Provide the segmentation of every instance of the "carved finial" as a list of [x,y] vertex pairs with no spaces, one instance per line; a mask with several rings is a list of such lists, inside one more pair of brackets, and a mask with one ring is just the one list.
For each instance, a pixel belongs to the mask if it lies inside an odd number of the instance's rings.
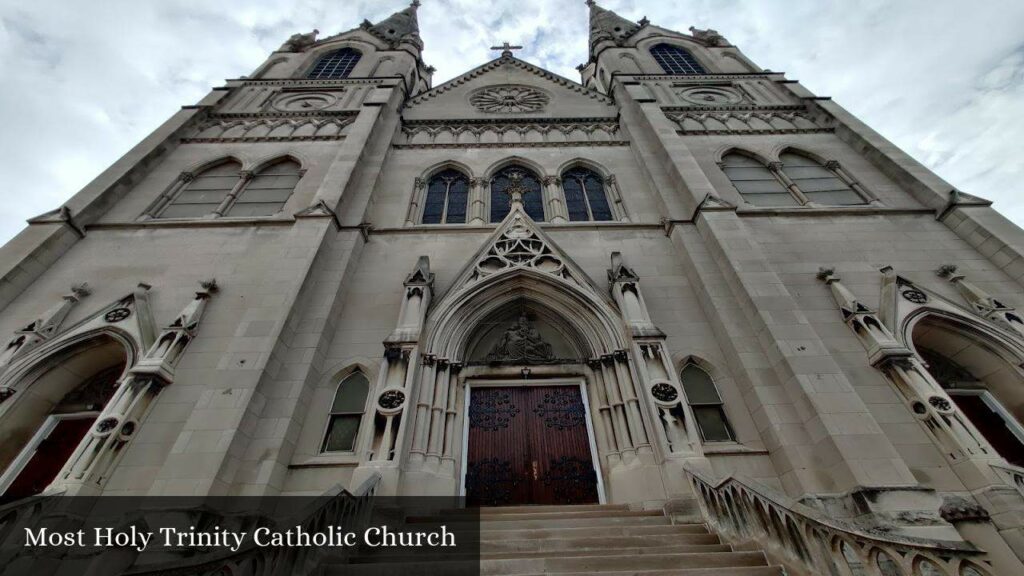
[[650,22],[648,18],[645,16],[638,21],[639,26],[646,26]]
[[593,7],[596,6],[596,2],[593,0],[586,0],[585,4],[589,7]]
[[421,6],[421,4],[419,0],[413,0],[410,5],[413,8],[417,8]]
[[[835,273],[834,267],[825,267],[820,267],[816,275],[816,279],[823,281],[827,281],[833,277]],[[837,280],[839,278],[834,278]]]
[[216,292],[219,288],[215,278],[211,278],[199,282],[202,288],[206,291],[211,293]]
[[951,278],[956,272],[958,268],[955,264],[944,264],[937,269],[936,272],[937,275],[942,278]]
[[82,298],[91,295],[91,289],[86,282],[81,283],[72,285],[70,289],[72,294],[73,295],[78,298]]

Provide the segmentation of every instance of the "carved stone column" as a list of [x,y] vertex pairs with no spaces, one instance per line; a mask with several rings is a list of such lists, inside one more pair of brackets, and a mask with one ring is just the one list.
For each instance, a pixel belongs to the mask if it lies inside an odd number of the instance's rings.
[[879,198],[865,188],[843,168],[838,160],[830,160],[825,163],[825,167],[837,175],[843,182],[849,186],[863,198],[867,202],[873,205],[879,206],[883,205]]
[[768,164],[768,169],[779,178],[800,203],[804,205],[813,205],[797,186],[782,169],[784,163],[776,161]]
[[552,223],[563,223],[568,222],[568,215],[564,200],[561,186],[562,182],[561,178],[554,176],[544,176],[542,180],[544,187],[545,202],[548,208],[548,214]]
[[486,208],[487,204],[485,198],[488,182],[486,178],[471,178],[470,183],[469,210],[468,213],[469,218],[468,223],[471,225],[482,225],[486,224],[487,220]]
[[174,381],[174,370],[195,335],[209,299],[217,289],[216,281],[210,280],[201,283],[202,288],[171,324],[165,327],[137,364],[131,368],[118,385],[114,394],[97,419],[92,430],[82,441],[48,489],[65,488],[68,495],[83,494],[97,494],[112,472],[117,459],[128,443],[137,433],[143,416],[161,390]]
[[612,213],[617,220],[623,222],[630,222],[617,180],[614,174],[606,177],[604,181],[606,193],[611,203]]
[[140,220],[146,220],[158,217],[163,210],[178,194],[187,184],[194,180],[196,174],[186,171],[179,174],[178,178],[169,186],[145,212],[140,218]]
[[420,207],[424,199],[426,184],[423,178],[416,177],[413,184],[411,198],[406,219],[406,225],[411,226],[416,224],[420,213]]
[[213,217],[223,216],[228,212],[235,202],[245,186],[255,175],[250,171],[241,171],[239,180],[218,207],[214,210]]
[[423,358],[424,370],[418,372],[421,380],[419,392],[413,413],[417,417],[414,425],[410,424],[408,401],[416,392],[414,381],[418,371],[413,369],[419,362],[419,340],[432,295],[433,274],[430,270],[428,257],[422,255],[404,283],[404,293],[395,329],[384,341],[385,350],[375,391],[374,416],[374,432],[363,452],[371,455],[355,470],[352,482],[357,485],[376,471],[382,475],[381,494],[396,494],[400,477],[399,462],[403,449],[403,440],[407,435],[405,430],[411,426],[410,461],[422,462],[425,455],[425,440],[430,429],[428,425],[432,403],[435,357]]

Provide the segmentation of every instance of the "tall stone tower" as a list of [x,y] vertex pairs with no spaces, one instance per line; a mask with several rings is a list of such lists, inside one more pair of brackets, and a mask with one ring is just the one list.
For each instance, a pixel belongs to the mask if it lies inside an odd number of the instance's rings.
[[518,58],[507,43],[498,58],[434,87],[417,24],[418,1],[384,20],[335,35],[295,34],[249,76],[233,80],[183,109],[61,207],[36,219],[0,252],[0,331],[10,341],[0,353],[0,491],[8,501],[39,493],[131,495],[298,495],[371,485],[384,494],[465,495],[470,505],[615,504],[654,509],[696,502],[709,523],[750,533],[796,559],[857,553],[883,573],[928,574],[927,562],[959,576],[1017,570],[1024,551],[1024,292],[1024,234],[983,200],[947,184],[832,101],[753,63],[716,30],[673,31],[625,18],[590,1],[589,57],[576,83]]

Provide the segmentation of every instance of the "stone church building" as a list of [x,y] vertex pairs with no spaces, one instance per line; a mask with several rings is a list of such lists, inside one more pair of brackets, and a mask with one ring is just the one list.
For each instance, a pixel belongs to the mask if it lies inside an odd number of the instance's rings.
[[417,27],[417,2],[384,20],[328,37],[297,33],[250,75],[233,79],[180,111],[58,209],[35,218],[0,254],[0,492],[7,511],[34,494],[173,495],[319,495],[339,486],[355,493],[371,485],[377,494],[465,495],[469,506],[579,505],[581,510],[693,515],[735,541],[751,540],[797,573],[824,558],[832,574],[975,576],[1024,572],[1024,233],[981,198],[955,189],[828,98],[755,64],[716,30],[670,31],[646,20],[630,21],[589,1],[589,58],[573,81],[521,60],[507,43],[496,59],[436,85]]

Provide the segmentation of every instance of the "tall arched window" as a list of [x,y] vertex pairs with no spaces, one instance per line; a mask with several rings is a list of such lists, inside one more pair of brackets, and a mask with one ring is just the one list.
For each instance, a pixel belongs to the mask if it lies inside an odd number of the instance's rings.
[[423,224],[452,223],[465,223],[469,186],[469,179],[461,172],[454,169],[446,169],[430,177],[427,187],[427,191],[422,220]]
[[328,53],[320,57],[308,74],[307,77],[311,79],[339,79],[348,77],[362,56],[358,50],[346,47]]
[[301,167],[296,161],[286,159],[267,166],[256,173],[245,185],[234,202],[225,212],[225,216],[244,216],[253,217],[273,215],[281,210],[287,200],[293,192],[301,176]]
[[780,155],[782,170],[808,200],[808,201],[826,205],[854,205],[865,204],[865,200],[835,173],[816,161],[802,155],[788,152]]
[[160,213],[158,218],[192,218],[205,216],[213,213],[226,198],[228,194],[239,182],[241,166],[237,161],[230,160],[204,170],[192,179]]
[[652,56],[662,68],[666,74],[689,75],[707,73],[690,52],[680,47],[671,44],[661,43],[651,48],[650,52]]
[[574,167],[562,173],[562,185],[565,197],[566,206],[570,221],[609,221],[613,219],[602,179],[598,174],[591,170],[581,167]]
[[786,187],[768,168],[758,161],[746,155],[737,153],[730,153],[723,157],[721,165],[723,171],[746,202],[756,206],[798,206],[799,202]]
[[338,387],[332,404],[322,449],[323,452],[354,451],[360,425],[365,408],[366,400],[369,389],[369,381],[362,372],[356,371],[342,380]]
[[722,400],[716,387],[710,376],[702,369],[693,363],[685,365],[681,373],[681,382],[688,402],[691,407],[703,440],[707,442],[732,441],[734,436],[725,414]]
[[501,169],[491,180],[491,199],[490,218],[491,222],[501,222],[511,209],[511,191],[516,190],[522,194],[524,209],[531,218],[536,221],[544,221],[543,195],[539,178],[531,171],[521,166],[513,165]]

